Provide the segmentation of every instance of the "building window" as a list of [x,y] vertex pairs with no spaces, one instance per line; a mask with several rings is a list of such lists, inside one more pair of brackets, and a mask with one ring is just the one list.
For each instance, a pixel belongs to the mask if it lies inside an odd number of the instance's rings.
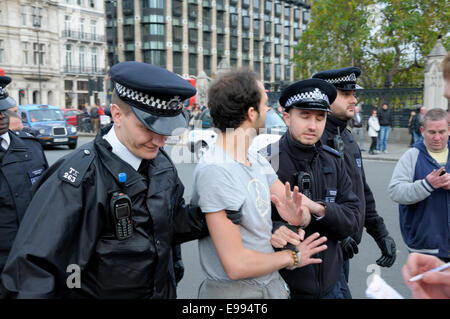
[[272,1],[266,0],[264,4],[264,9],[265,13],[271,13],[272,9]]
[[33,61],[35,65],[42,64],[40,65],[44,64],[44,44],[40,43],[33,43],[33,49],[34,53],[33,57]]
[[253,30],[254,36],[255,38],[259,38],[260,28],[260,21],[258,20],[254,20],[253,23]]
[[189,73],[192,75],[197,75],[197,54],[189,54]]
[[69,67],[73,66],[72,65],[72,45],[68,44],[67,46],[66,44],[66,65]]
[[143,8],[148,8],[163,9],[165,8],[164,4],[164,0],[143,0],[142,5]]
[[96,22],[95,20],[91,20],[90,25],[91,39],[96,39]]
[[85,69],[85,46],[84,48],[83,46],[79,48],[79,64],[80,70],[82,73]]
[[81,91],[88,91],[88,81],[77,81],[77,89]]
[[91,8],[95,8],[95,0],[89,0],[89,3]]
[[29,49],[28,42],[22,42],[24,58],[24,60],[23,60],[25,65],[28,65],[29,63]]
[[26,8],[27,10],[26,6],[21,6],[21,15],[22,25],[27,25],[27,17]]
[[178,74],[181,74],[182,72],[182,53],[178,52],[174,52],[173,55],[173,71]]
[[271,69],[271,64],[269,63],[265,63],[264,66],[264,80],[266,81],[270,81]]
[[275,64],[275,80],[277,80],[277,81],[281,79],[281,65],[279,64]]
[[238,46],[238,37],[233,36],[231,37],[230,38],[230,46],[232,50],[237,50]]
[[300,9],[294,9],[294,20],[296,21],[300,21],[300,16],[301,12]]
[[182,17],[182,10],[183,6],[182,1],[178,1],[173,1],[172,6],[172,12],[174,16]]
[[270,35],[271,33],[271,22],[267,21],[265,22],[264,23],[264,32],[266,35]]
[[195,44],[198,42],[198,33],[196,29],[189,29],[188,33],[189,37],[189,42]]
[[282,26],[280,24],[276,24],[275,27],[275,34],[276,36],[280,36],[281,34]]
[[188,4],[188,14],[190,18],[196,19],[198,14],[198,9],[196,4]]
[[65,34],[66,36],[70,36],[71,34],[71,20],[70,16],[65,16],[65,23],[64,21],[65,27]]
[[182,41],[183,37],[183,28],[180,26],[174,26],[172,30],[173,34],[173,36],[174,40],[178,41]]
[[97,72],[97,48],[92,48],[91,51],[91,64],[92,70],[93,72]]
[[[131,40],[129,39],[134,39],[134,26],[132,25],[127,25],[123,27],[123,33],[124,39]],[[148,30],[145,29],[145,25],[144,27],[144,34],[148,34]]]
[[79,35],[80,39],[84,39],[84,21],[86,21],[82,18],[80,19],[79,30]]
[[67,90],[72,91],[73,87],[73,81],[69,80],[65,80],[64,83],[64,89]]
[[143,30],[145,35],[159,35],[164,36],[165,34],[165,26],[164,24],[160,24],[152,23],[150,24],[144,24],[143,26]]
[[303,23],[306,24],[308,23],[309,16],[309,12],[306,10],[304,10],[303,13]]
[[32,13],[33,23],[34,26],[41,26],[42,18],[41,12],[41,8],[35,7],[33,5],[32,9]]
[[230,26],[236,28],[237,28],[238,24],[238,14],[231,14],[230,17]]
[[285,20],[288,19],[289,19],[290,15],[290,8],[288,4],[286,3],[285,2],[284,12],[284,16]]
[[278,45],[275,45],[275,54],[276,56],[280,56],[281,54],[282,46],[280,44],[276,44]]
[[249,30],[250,26],[250,18],[246,16],[244,16],[243,18],[242,16],[243,29],[248,30]]
[[260,4],[260,0],[253,0],[253,8],[254,12],[259,12]]
[[143,58],[145,63],[148,63],[159,66],[164,67],[166,66],[165,51],[163,50],[144,50],[143,53]]
[[277,16],[281,16],[282,12],[282,7],[281,3],[275,3],[275,15]]

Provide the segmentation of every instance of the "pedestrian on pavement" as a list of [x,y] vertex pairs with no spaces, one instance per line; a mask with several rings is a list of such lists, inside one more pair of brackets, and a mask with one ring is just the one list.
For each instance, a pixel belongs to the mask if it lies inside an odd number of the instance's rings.
[[[444,262],[435,256],[417,253],[412,253],[408,256],[407,263],[402,268],[402,274],[405,282],[411,291],[414,299],[450,299],[450,268],[443,271],[429,272],[432,269],[444,265]],[[424,274],[423,278],[419,280],[411,282],[410,279],[418,274]]]
[[417,130],[418,128],[420,134],[420,122],[419,124],[416,120],[416,116],[417,114],[416,110],[411,110],[410,115],[410,117],[408,123],[408,130],[411,136],[411,141],[410,139],[409,147],[412,147],[413,145],[417,140],[415,136]]
[[419,112],[416,112],[416,114],[413,118],[411,122],[411,130],[413,134],[414,138],[414,144],[422,138],[421,127],[423,122],[423,118],[426,112],[426,108],[423,106],[419,108]]
[[182,101],[196,94],[196,89],[177,75],[162,68],[148,64],[130,61],[116,64],[110,70],[111,79],[114,83],[111,111],[114,123],[101,130],[94,140],[56,162],[43,176],[35,187],[35,193],[20,227],[2,276],[2,285],[10,298],[176,298],[176,276],[172,254],[174,245],[201,237],[208,233],[203,215],[198,207],[185,204],[183,197],[184,187],[179,178],[175,166],[163,148],[168,136],[179,127],[187,128],[187,121],[182,112]]
[[92,129],[95,134],[97,133],[99,128],[99,124],[100,114],[98,106],[95,103],[90,109],[90,113],[89,113],[91,121]]
[[381,108],[378,112],[378,118],[380,126],[380,129],[378,137],[378,143],[377,150],[380,152],[387,153],[387,143],[389,136],[390,131],[393,126],[393,120],[391,111],[388,107],[388,103],[383,103],[383,104]]
[[368,121],[368,134],[371,138],[371,143],[370,147],[369,152],[370,155],[374,155],[378,153],[379,152],[375,153],[377,145],[377,140],[380,129],[380,126],[377,115],[377,110],[373,109],[370,117]]
[[190,112],[189,128],[192,129],[194,128],[195,122],[196,121],[198,120],[201,114],[200,107],[198,103],[195,103],[193,107],[191,114]]
[[400,224],[402,236],[410,252],[417,252],[430,254],[436,256],[446,262],[450,261],[450,239],[448,215],[450,217],[450,175],[449,148],[450,144],[448,135],[447,112],[441,109],[430,109],[425,113],[423,125],[421,128],[423,139],[418,142],[399,159],[393,173],[388,189],[389,194],[391,199],[399,204]]
[[[20,131],[14,131],[10,130],[9,114],[17,114],[11,110],[18,106],[16,101],[7,94],[6,86],[11,82],[11,78],[6,76],[0,76],[0,214],[1,218],[0,223],[0,275],[4,267],[10,250],[17,233],[20,224],[24,218],[25,212],[31,200],[31,189],[33,185],[48,167],[47,161],[39,141],[33,136],[27,133]],[[2,281],[0,277],[0,286]],[[2,293],[0,289],[0,297]]]
[[[270,242],[272,231],[271,209],[270,200],[274,201],[282,218],[294,225],[307,225],[311,221],[310,213],[323,215],[325,208],[298,193],[298,187],[291,191],[289,184],[283,185],[279,180],[267,160],[259,154],[248,154],[248,149],[253,138],[265,124],[267,96],[263,85],[256,73],[246,69],[236,69],[223,74],[212,83],[209,89],[208,104],[214,126],[220,131],[216,143],[202,157],[194,172],[194,188],[192,202],[198,204],[206,215],[210,236],[199,240],[200,263],[206,276],[199,289],[199,298],[251,298],[255,299],[268,298],[287,299],[290,293],[277,270],[285,268],[293,269],[322,261],[311,256],[325,249],[325,238],[315,233],[304,239],[304,232],[294,235],[292,241],[296,242],[297,247],[274,252]],[[235,224],[226,218],[226,210],[241,211],[243,217],[241,223]]]
[[349,124],[352,129],[351,131],[353,135],[354,138],[357,139],[359,147],[361,151],[365,151],[364,147],[363,146],[364,142],[364,138],[363,119],[362,115],[360,112],[360,105],[356,105],[354,109],[354,116],[351,120],[350,118]]
[[348,283],[349,271],[349,259],[358,253],[358,245],[362,239],[363,225],[370,236],[375,240],[381,251],[382,256],[375,262],[382,267],[391,267],[396,259],[396,253],[395,242],[389,234],[382,217],[378,215],[373,194],[366,180],[365,173],[360,150],[349,130],[346,128],[348,120],[354,117],[354,107],[357,102],[355,95],[357,87],[356,81],[361,74],[361,70],[356,67],[349,67],[339,69],[324,71],[315,74],[312,78],[321,78],[334,85],[338,92],[337,97],[331,105],[331,114],[327,117],[327,121],[324,133],[321,139],[322,143],[331,147],[338,151],[345,160],[347,172],[352,182],[352,190],[360,200],[359,230],[352,235],[348,237],[341,242],[344,258],[344,270]]
[[[343,256],[340,241],[357,232],[359,228],[359,200],[356,195],[351,189],[351,181],[345,169],[345,163],[338,152],[332,148],[321,143],[320,139],[324,131],[328,112],[337,94],[335,87],[326,81],[318,79],[310,79],[299,81],[287,87],[281,94],[280,103],[285,109],[284,115],[288,130],[279,141],[268,146],[264,152],[274,168],[279,178],[283,183],[288,182],[292,185],[297,185],[302,193],[314,202],[323,204],[325,208],[325,215],[319,216],[312,212],[313,220],[305,229],[306,236],[318,232],[327,238],[327,249],[316,256],[322,259],[322,263],[309,265],[295,270],[281,269],[280,273],[288,284],[291,292],[291,299],[339,299],[352,298],[343,270]],[[274,224],[274,234],[272,238],[272,244],[277,248],[284,248],[289,237],[295,234],[280,217],[275,207],[272,213]]]

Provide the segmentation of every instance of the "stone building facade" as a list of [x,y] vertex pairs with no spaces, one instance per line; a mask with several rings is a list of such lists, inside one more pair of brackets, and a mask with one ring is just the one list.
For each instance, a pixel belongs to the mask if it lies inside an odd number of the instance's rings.
[[91,84],[98,81],[103,83],[105,79],[105,60],[106,44],[104,36],[104,4],[102,0],[0,0],[0,66],[13,80],[9,87],[9,91],[19,104],[50,104],[62,107],[78,107],[85,103],[104,103],[105,97],[103,90],[104,85],[91,85],[92,92],[89,96],[89,79]]
[[294,72],[291,60],[294,54],[294,48],[301,33],[306,27],[309,17],[309,6],[306,1],[252,0],[172,0],[106,0],[108,64],[112,65],[120,61],[134,60],[159,65],[185,77],[195,77],[203,71],[210,77],[214,78],[220,61],[224,60],[231,66],[249,66],[261,74],[265,82],[274,83],[294,80]]

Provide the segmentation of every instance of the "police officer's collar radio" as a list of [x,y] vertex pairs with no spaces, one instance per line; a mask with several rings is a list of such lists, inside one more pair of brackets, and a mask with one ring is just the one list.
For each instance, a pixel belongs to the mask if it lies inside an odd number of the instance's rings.
[[131,200],[129,196],[123,192],[124,186],[127,179],[126,173],[119,173],[119,183],[122,191],[117,191],[113,192],[110,202],[110,210],[114,226],[115,233],[118,240],[124,240],[131,237],[133,233],[133,222],[131,216],[132,208],[132,204]]
[[343,156],[344,152],[345,144],[341,136],[340,129],[340,127],[337,127],[337,136],[336,134],[333,138],[333,143],[332,147],[336,150]]

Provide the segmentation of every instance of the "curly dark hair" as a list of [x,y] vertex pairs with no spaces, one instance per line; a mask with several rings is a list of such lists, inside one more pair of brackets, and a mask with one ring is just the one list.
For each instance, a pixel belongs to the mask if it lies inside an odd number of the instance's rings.
[[218,128],[221,132],[225,132],[227,128],[238,128],[247,118],[248,109],[253,106],[259,114],[259,104],[262,98],[259,86],[258,87],[259,75],[255,72],[246,68],[241,68],[232,70],[220,76],[210,86],[208,94],[208,105],[211,117],[214,127]]

